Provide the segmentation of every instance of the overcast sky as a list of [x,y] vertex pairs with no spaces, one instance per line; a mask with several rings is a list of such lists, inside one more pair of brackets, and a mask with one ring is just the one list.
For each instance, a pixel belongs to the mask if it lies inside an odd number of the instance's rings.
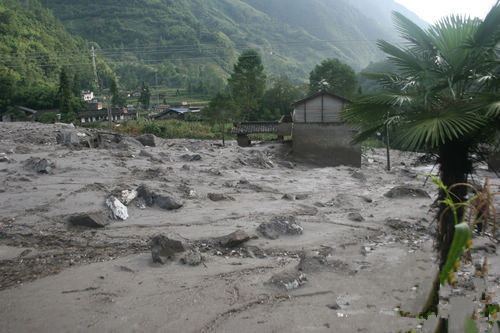
[[396,1],[415,13],[422,19],[432,24],[440,18],[452,14],[466,14],[472,17],[479,17],[482,19],[496,2],[496,0],[396,0]]

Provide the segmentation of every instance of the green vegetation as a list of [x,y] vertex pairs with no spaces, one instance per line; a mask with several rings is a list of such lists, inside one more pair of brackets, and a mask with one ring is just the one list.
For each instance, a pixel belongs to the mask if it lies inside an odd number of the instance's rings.
[[228,86],[235,104],[240,110],[242,118],[247,121],[259,119],[260,102],[264,94],[266,77],[260,56],[255,50],[249,50],[242,53],[234,67],[233,72],[228,80]]
[[[389,21],[371,19],[371,11],[364,14],[361,9],[365,4],[356,6],[344,1],[319,0],[312,2],[308,0],[297,0],[291,7],[288,0],[265,1],[261,0],[110,0],[104,1],[42,0],[43,5],[50,8],[72,34],[98,44],[97,57],[107,61],[120,78],[120,84],[127,89],[138,87],[143,80],[151,86],[183,87],[190,91],[212,95],[223,89],[223,81],[231,70],[240,50],[255,49],[262,55],[264,64],[271,74],[276,76],[285,75],[296,83],[305,81],[309,72],[316,64],[329,57],[334,57],[358,69],[364,67],[371,61],[380,60],[382,55],[377,49],[374,41],[378,38],[392,38],[394,31]],[[387,15],[393,9],[377,3],[377,9]],[[89,47],[81,51],[88,55]],[[366,3],[374,1],[361,0]]]
[[208,122],[189,122],[174,120],[150,121],[140,120],[138,121],[127,121],[115,128],[118,131],[125,132],[133,135],[137,135],[147,133],[153,134],[159,137],[170,139],[176,138],[197,139],[222,139],[221,128],[225,127],[224,134],[227,137],[234,138],[234,136],[230,134],[232,127],[232,123],[226,124],[212,124]]
[[[464,202],[468,187],[451,185],[467,182],[468,174],[472,172],[473,167],[471,156],[481,144],[495,142],[500,129],[498,96],[500,87],[497,46],[500,40],[500,2],[496,3],[484,21],[453,16],[445,18],[425,31],[400,13],[394,13],[396,24],[406,42],[404,49],[385,41],[378,42],[380,48],[398,70],[391,73],[372,74],[370,78],[376,78],[383,88],[382,92],[360,97],[343,115],[345,120],[361,129],[361,133],[357,137],[357,141],[361,141],[384,129],[389,124],[396,124],[403,134],[396,138],[403,147],[411,150],[418,149],[437,152],[439,156],[440,175],[443,186],[450,192],[440,190],[440,199],[438,244],[440,252],[440,270],[444,269],[454,238],[456,221],[463,221],[464,211],[463,206],[451,211],[448,207],[452,203],[444,201],[449,196],[454,204]],[[437,312],[438,294],[435,290],[423,312]],[[436,282],[439,291],[439,278]]]
[[[90,59],[87,52],[81,51],[89,49],[88,43],[80,38],[71,36],[60,22],[54,18],[50,11],[42,7],[39,1],[33,0],[23,2],[12,0],[1,0],[0,5],[0,53],[2,58],[0,62],[0,114],[9,113],[16,113],[12,106],[21,105],[37,109],[59,108],[61,97],[58,90],[58,84],[61,72],[61,67],[65,67],[65,79],[69,85],[64,89],[64,108],[71,108],[67,92],[82,88],[91,88],[92,74]],[[100,71],[105,80],[110,71],[103,63],[99,62]]]
[[312,94],[325,90],[333,94],[346,97],[352,96],[356,90],[357,84],[356,75],[354,71],[349,65],[341,63],[338,59],[328,59],[316,66],[310,74],[310,79],[309,92]]

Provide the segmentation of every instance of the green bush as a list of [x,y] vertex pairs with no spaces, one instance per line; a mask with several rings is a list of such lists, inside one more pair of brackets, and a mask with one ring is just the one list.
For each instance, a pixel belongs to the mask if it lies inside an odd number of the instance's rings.
[[39,121],[43,123],[54,123],[58,121],[57,114],[56,112],[47,112],[45,113],[44,113],[40,116]]

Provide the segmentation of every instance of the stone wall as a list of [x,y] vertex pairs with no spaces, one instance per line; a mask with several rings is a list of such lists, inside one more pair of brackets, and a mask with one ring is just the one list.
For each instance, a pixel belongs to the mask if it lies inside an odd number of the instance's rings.
[[332,166],[345,165],[361,167],[361,145],[351,145],[350,142],[355,134],[355,131],[339,123],[294,123],[292,136],[293,142],[293,153],[296,158],[310,161],[321,165]]

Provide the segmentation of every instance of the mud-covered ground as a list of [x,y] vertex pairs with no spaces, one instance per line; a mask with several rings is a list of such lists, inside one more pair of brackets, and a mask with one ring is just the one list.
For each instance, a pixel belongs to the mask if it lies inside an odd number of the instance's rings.
[[[384,150],[364,151],[362,168],[340,167],[322,167],[295,161],[288,145],[277,143],[259,143],[244,149],[229,141],[224,148],[218,141],[154,139],[155,147],[147,136],[139,141],[128,136],[87,129],[32,123],[0,123],[0,332],[257,332],[360,332],[433,331],[436,320],[404,317],[418,313],[424,304],[436,272],[436,254],[434,250],[436,186],[424,176],[436,172],[435,161],[422,159],[420,155],[391,150],[393,169],[386,172]],[[499,301],[500,262],[496,253],[496,241],[487,237],[475,236],[471,263],[461,265],[458,286],[443,288],[442,312],[451,311],[453,328],[461,329],[466,315],[482,307],[481,294],[491,295],[490,304]],[[151,239],[158,235],[181,242],[185,251],[162,257],[166,264],[153,263],[150,247]],[[140,194],[126,206],[128,217],[124,220],[112,219],[106,200],[113,196],[122,201],[135,196],[138,189]],[[75,225],[74,214],[97,216],[102,228]],[[480,164],[473,180],[481,184],[487,176],[498,190],[499,179]],[[486,257],[491,265],[485,278],[476,276],[476,269],[483,266]]]

